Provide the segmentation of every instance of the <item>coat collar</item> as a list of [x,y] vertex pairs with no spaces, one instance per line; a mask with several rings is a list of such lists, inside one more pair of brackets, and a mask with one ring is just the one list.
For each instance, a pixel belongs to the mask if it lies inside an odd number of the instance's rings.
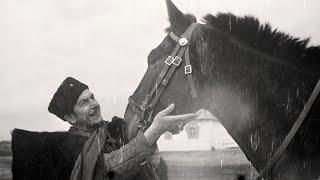
[[68,131],[69,132],[72,134],[74,134],[86,137],[90,137],[94,132],[96,130],[100,127],[104,125],[105,124],[107,123],[104,121],[102,121],[102,122],[98,124],[95,128],[87,129],[75,126],[71,126]]

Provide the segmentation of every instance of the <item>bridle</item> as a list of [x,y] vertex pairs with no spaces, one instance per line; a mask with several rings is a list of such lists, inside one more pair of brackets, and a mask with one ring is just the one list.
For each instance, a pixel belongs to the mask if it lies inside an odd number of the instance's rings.
[[185,64],[184,68],[184,72],[187,77],[190,89],[190,94],[194,103],[198,102],[198,93],[195,86],[192,76],[192,67],[190,63],[189,50],[189,44],[192,34],[199,24],[197,23],[192,23],[183,34],[179,37],[172,32],[168,35],[177,43],[172,53],[166,58],[164,67],[162,69],[158,77],[155,82],[155,84],[149,93],[145,95],[144,99],[141,103],[137,103],[133,98],[133,96],[129,96],[129,104],[137,109],[139,114],[141,115],[141,120],[138,128],[144,131],[149,127],[152,122],[151,118],[153,113],[154,108],[167,85],[169,83],[175,72],[184,59]]
[[[144,130],[149,127],[152,122],[151,118],[153,113],[154,107],[158,101],[163,91],[173,76],[175,71],[179,66],[183,60],[184,56],[185,63],[184,72],[187,77],[190,88],[190,94],[194,102],[198,103],[198,93],[195,87],[194,82],[192,76],[192,67],[190,63],[189,52],[189,41],[193,32],[199,24],[197,23],[192,23],[183,34],[179,37],[172,32],[169,34],[172,39],[177,42],[177,44],[174,49],[170,56],[169,55],[165,61],[165,65],[162,70],[158,77],[154,86],[149,94],[146,94],[144,99],[141,103],[137,103],[131,95],[129,98],[129,104],[137,109],[139,114],[141,115],[141,120],[138,128]],[[307,117],[320,93],[320,79],[317,84],[298,118],[289,132],[282,143],[264,168],[256,179],[256,180],[260,180],[269,173],[276,164],[302,125],[304,121]],[[271,58],[267,55],[267,59],[271,59],[271,61],[280,62]],[[292,68],[293,66],[286,64],[285,65]]]

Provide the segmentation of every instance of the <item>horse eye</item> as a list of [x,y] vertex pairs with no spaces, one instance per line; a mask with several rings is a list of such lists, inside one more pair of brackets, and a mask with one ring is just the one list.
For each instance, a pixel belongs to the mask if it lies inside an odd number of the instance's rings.
[[169,38],[165,38],[161,43],[161,44],[157,45],[159,46],[157,47],[150,52],[148,56],[148,63],[151,63],[155,61],[161,57],[161,55],[169,53],[174,49],[170,48],[171,45],[169,40],[167,39]]
[[166,49],[170,47],[170,44],[168,42],[164,42],[161,44],[161,48]]

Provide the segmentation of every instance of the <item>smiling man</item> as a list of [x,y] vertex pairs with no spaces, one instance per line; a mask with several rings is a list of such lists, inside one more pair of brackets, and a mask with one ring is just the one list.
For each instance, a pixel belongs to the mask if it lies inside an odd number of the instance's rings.
[[[62,83],[55,93],[49,105],[48,110],[63,120],[71,124],[69,131],[69,135],[63,140],[62,146],[58,148],[59,156],[56,161],[62,163],[64,167],[56,168],[54,172],[57,179],[72,179],[76,180],[103,179],[147,179],[144,177],[139,176],[139,172],[147,162],[156,150],[155,142],[163,133],[171,129],[198,117],[196,114],[188,114],[168,116],[174,109],[173,103],[168,107],[156,115],[150,127],[144,132],[140,131],[135,138],[127,143],[124,131],[123,119],[115,117],[111,122],[104,121],[100,109],[100,105],[87,85],[71,77],[67,77]],[[147,177],[157,179],[156,174]]]
[[74,106],[73,111],[73,112],[64,115],[64,119],[66,120],[72,125],[71,130],[72,131],[87,132],[90,134],[91,131],[96,129],[102,122],[103,124],[103,119],[101,115],[100,106],[96,99],[94,98],[94,94],[87,89],[83,90]]

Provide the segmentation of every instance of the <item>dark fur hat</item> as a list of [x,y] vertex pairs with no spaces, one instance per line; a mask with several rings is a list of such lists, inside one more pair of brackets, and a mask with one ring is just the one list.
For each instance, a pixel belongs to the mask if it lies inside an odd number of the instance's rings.
[[49,105],[48,110],[49,112],[54,114],[61,119],[65,121],[64,116],[73,112],[74,105],[75,105],[79,97],[83,91],[83,90],[88,89],[87,85],[71,77],[67,77],[62,83],[53,96]]

